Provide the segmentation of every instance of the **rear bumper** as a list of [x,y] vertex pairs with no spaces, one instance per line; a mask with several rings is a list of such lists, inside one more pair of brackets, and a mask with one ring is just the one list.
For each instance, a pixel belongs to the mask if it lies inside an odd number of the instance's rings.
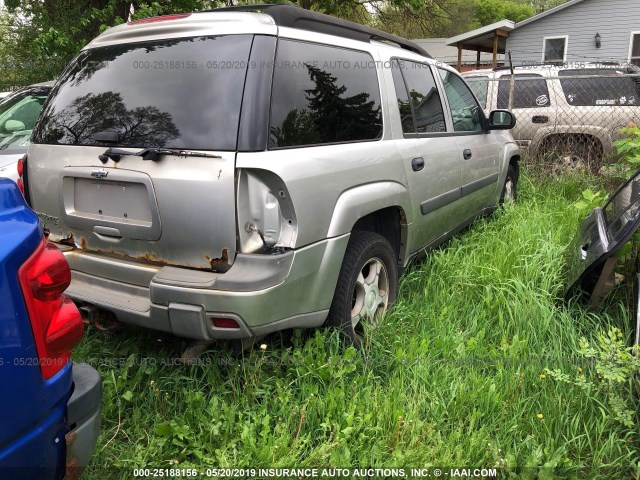
[[73,373],[74,391],[67,405],[67,423],[70,429],[65,437],[67,446],[66,470],[68,478],[77,478],[84,468],[88,465],[96,445],[100,429],[101,418],[100,411],[100,403],[102,395],[102,379],[96,370],[87,364],[73,364]]
[[[90,304],[114,313],[119,321],[157,330],[171,332],[182,337],[197,339],[233,339],[253,337],[288,328],[310,328],[324,324],[333,296],[342,260],[349,238],[348,234],[279,255],[255,255],[239,254],[230,270],[223,274],[170,267],[156,267],[120,259],[91,254],[76,249],[64,251],[72,269],[72,283],[65,293],[76,301]],[[211,318],[229,318],[236,321],[238,328],[215,328]]]

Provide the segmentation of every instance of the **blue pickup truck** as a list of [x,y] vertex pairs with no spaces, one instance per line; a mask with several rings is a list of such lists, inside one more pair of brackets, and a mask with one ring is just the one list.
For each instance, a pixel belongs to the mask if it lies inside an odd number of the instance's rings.
[[86,364],[71,364],[71,351],[81,340],[83,333],[82,320],[77,308],[63,293],[70,281],[70,270],[65,258],[56,247],[46,242],[37,216],[26,204],[15,182],[0,177],[0,479],[76,479],[88,463],[96,444],[100,423],[101,378],[94,368]]

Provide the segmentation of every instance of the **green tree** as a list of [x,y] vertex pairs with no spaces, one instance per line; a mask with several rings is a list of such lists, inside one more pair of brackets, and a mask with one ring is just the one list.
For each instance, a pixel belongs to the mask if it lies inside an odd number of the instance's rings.
[[395,34],[410,38],[448,37],[505,19],[520,21],[535,14],[535,8],[522,0],[437,0],[416,6],[408,3],[387,4],[376,14],[376,26]]
[[404,3],[386,3],[377,9],[373,23],[375,27],[388,32],[408,38],[448,37],[475,27],[474,11],[468,0],[435,0],[430,2]]
[[58,75],[66,65],[89,41],[107,28],[129,20],[150,16],[189,11],[195,11],[216,7],[216,2],[201,0],[168,0],[152,2],[133,2],[121,0],[6,0],[7,11],[0,34],[0,60],[10,68],[13,81],[24,84],[48,80]]
[[538,14],[567,2],[568,0],[521,0],[521,2],[530,6],[534,8],[535,13]]
[[525,19],[535,14],[535,9],[530,5],[520,3],[512,1],[498,0],[475,0],[475,19],[479,27],[486,25],[505,19],[511,20],[517,22]]
[[[226,5],[262,3],[263,0],[172,0],[138,1],[114,0],[6,0],[7,13],[0,20],[0,61],[3,68],[2,83],[24,84],[47,80],[56,77],[79,50],[98,34],[107,28],[127,21],[158,15],[192,11],[200,11]],[[386,0],[294,0],[290,2],[305,8],[368,24],[389,32],[410,38],[447,37],[505,18],[517,21],[538,12],[563,3],[563,0]]]

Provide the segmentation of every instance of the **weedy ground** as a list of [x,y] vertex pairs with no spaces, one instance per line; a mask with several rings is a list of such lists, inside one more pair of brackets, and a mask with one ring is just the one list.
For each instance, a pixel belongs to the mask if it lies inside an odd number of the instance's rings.
[[639,450],[637,380],[624,349],[633,333],[624,294],[614,294],[600,312],[558,302],[563,292],[565,269],[564,256],[580,219],[574,204],[585,188],[599,189],[609,179],[573,173],[550,177],[526,167],[520,177],[519,202],[478,223],[410,268],[402,278],[398,302],[371,335],[364,351],[341,349],[336,334],[326,331],[298,332],[266,338],[264,345],[235,358],[227,345],[213,346],[192,366],[177,363],[186,343],[173,337],[131,327],[109,334],[90,328],[74,357],[97,365],[104,379],[102,435],[85,479],[132,478],[133,468],[240,467],[496,467],[524,478],[638,478]]

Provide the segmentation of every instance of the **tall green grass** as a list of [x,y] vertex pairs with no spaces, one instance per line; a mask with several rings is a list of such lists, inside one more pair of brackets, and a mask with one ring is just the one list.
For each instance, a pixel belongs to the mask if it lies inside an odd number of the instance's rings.
[[103,429],[93,461],[84,478],[132,478],[132,468],[149,467],[429,467],[497,467],[525,478],[633,478],[638,476],[638,426],[623,426],[611,413],[604,390],[560,382],[543,373],[548,369],[599,381],[594,364],[578,354],[580,337],[594,341],[599,331],[617,326],[630,336],[629,314],[622,302],[609,302],[603,312],[595,313],[574,305],[567,307],[557,302],[563,291],[563,256],[580,220],[572,205],[585,187],[597,187],[598,180],[577,175],[545,179],[526,169],[519,184],[519,203],[496,213],[492,219],[478,221],[473,227],[408,270],[401,281],[399,300],[361,352],[340,349],[337,335],[325,331],[279,335],[264,340],[266,345],[235,359],[228,348],[219,345],[204,353],[195,365],[176,365],[184,345],[179,339],[129,327],[111,336],[91,329],[75,355],[79,359],[97,362],[104,379]]

